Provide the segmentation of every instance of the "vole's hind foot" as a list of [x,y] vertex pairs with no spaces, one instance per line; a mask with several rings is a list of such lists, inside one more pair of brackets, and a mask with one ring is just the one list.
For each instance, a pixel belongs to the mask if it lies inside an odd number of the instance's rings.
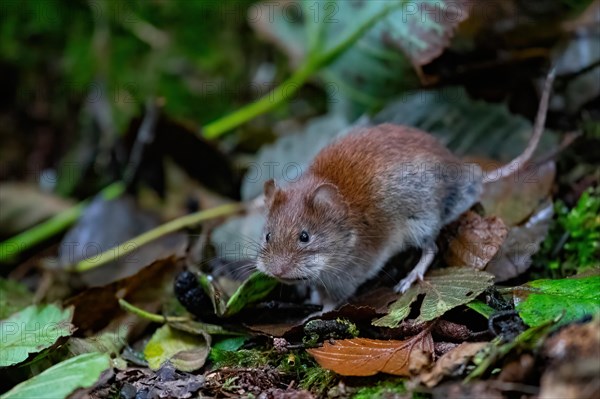
[[424,277],[418,273],[415,272],[415,269],[414,269],[394,287],[394,291],[401,294],[406,292],[417,280],[421,281]]
[[399,282],[393,289],[398,293],[403,293],[407,291],[417,280],[422,281],[425,274],[428,268],[433,261],[437,252],[437,247],[434,242],[425,246],[422,250],[421,258],[417,264],[408,275]]

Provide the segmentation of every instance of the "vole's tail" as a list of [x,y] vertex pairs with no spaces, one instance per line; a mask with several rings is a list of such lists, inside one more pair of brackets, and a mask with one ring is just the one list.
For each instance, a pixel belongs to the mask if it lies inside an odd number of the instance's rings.
[[555,76],[555,70],[553,67],[548,74],[545,81],[536,117],[533,128],[533,133],[524,151],[517,157],[508,163],[488,173],[483,177],[483,184],[488,183],[508,176],[520,170],[530,159],[538,145],[544,130],[547,111],[552,86]]

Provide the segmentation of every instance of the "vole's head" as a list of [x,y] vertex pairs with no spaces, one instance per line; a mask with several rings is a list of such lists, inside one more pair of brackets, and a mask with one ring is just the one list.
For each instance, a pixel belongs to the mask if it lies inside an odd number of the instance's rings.
[[[344,256],[351,252],[356,241],[356,236],[349,222],[348,208],[335,185],[304,179],[285,189],[276,187],[274,181],[270,180],[265,183],[265,202],[267,209],[267,217],[263,239],[263,244],[257,260],[257,269],[290,284],[300,280],[318,281],[323,270],[330,270],[346,260]],[[343,269],[339,272],[343,276]]]

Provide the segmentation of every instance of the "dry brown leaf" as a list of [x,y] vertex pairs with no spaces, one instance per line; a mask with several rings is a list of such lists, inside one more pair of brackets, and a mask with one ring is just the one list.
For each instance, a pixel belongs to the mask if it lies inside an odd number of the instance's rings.
[[[58,249],[57,268],[67,268],[87,258],[92,262],[97,259],[101,252],[111,249],[114,254],[120,252],[120,248],[125,248],[132,251],[122,255],[102,266],[93,268],[79,274],[79,278],[87,285],[91,287],[102,286],[133,275],[152,263],[170,256],[184,256],[188,245],[188,236],[181,232],[173,232],[159,237],[150,244],[144,245],[138,245],[135,240],[140,235],[159,225],[160,221],[156,215],[141,208],[132,195],[124,195],[116,199],[106,200],[101,196],[94,198],[85,209],[75,225],[64,236]],[[124,247],[118,246],[124,243]]]
[[7,237],[14,235],[60,212],[70,208],[72,205],[72,201],[68,201],[50,193],[39,190],[36,186],[30,184],[5,182],[0,185],[0,215],[0,234]]
[[522,353],[521,355],[503,364],[502,369],[498,375],[498,381],[510,383],[523,383],[531,378],[535,367],[536,361],[533,355],[529,353]]
[[454,382],[440,385],[431,391],[432,399],[506,399],[501,390],[488,381],[478,381],[473,383],[467,384],[463,382]]
[[543,354],[549,361],[546,369],[542,376],[539,398],[544,399],[559,398],[600,398],[600,385],[597,380],[600,373],[600,320],[595,319],[585,324],[575,324],[564,328],[544,342]]
[[499,218],[494,216],[490,217],[483,217],[474,212],[469,211],[459,219],[456,235],[450,239],[448,251],[445,253],[444,258],[448,265],[456,267],[465,266],[474,268],[481,271],[496,254],[507,236],[508,230],[503,221]]
[[546,237],[553,215],[553,207],[552,200],[546,200],[523,225],[511,227],[509,232],[500,250],[489,263],[485,270],[495,276],[496,283],[505,281],[515,277],[525,272],[531,264],[531,258],[539,249],[542,242]]
[[156,261],[132,276],[114,282],[104,286],[90,288],[65,301],[65,306],[75,306],[73,324],[82,332],[97,331],[106,327],[107,323],[118,325],[121,320],[120,315],[126,314],[119,305],[118,299],[122,298],[135,305],[151,312],[156,311],[160,305],[160,299],[156,295],[168,284],[172,284],[174,275],[183,267],[182,259],[173,256]]
[[[159,398],[173,397],[182,398],[199,397],[194,394],[205,385],[205,377],[202,375],[196,375],[176,370],[173,365],[169,363],[165,363],[156,373],[147,368],[138,368],[128,367],[126,370],[118,371],[115,377],[116,381],[121,385],[129,385],[134,387],[136,392],[148,392],[148,397]],[[103,392],[93,391],[94,395],[88,395],[80,397],[87,399],[97,397],[109,397],[109,392]]]
[[[499,216],[510,229],[500,250],[489,263],[485,270],[495,275],[497,283],[513,278],[527,270],[531,263],[531,256],[537,252],[540,244],[545,238],[549,225],[549,221],[552,216],[552,204],[549,198],[556,172],[556,166],[554,161],[549,161],[539,165],[527,165],[514,174],[485,185],[483,193],[480,200],[487,215]],[[495,169],[492,164],[483,164],[485,170]]]
[[555,163],[550,161],[538,166],[529,165],[513,175],[486,184],[480,200],[485,210],[486,215],[492,215],[500,217],[508,227],[522,224],[539,206],[550,194],[556,171]]
[[382,372],[394,375],[405,376],[412,376],[430,364],[434,346],[429,327],[420,333],[406,340],[378,340],[362,338],[335,341],[334,343],[325,342],[323,347],[307,350],[322,367],[346,376],[369,376]]
[[250,331],[261,334],[273,337],[283,337],[296,327],[297,327],[299,323],[285,323],[277,324],[273,323],[271,324],[267,324],[245,325]]
[[478,343],[469,343],[465,342],[446,353],[436,362],[432,370],[420,376],[421,382],[428,387],[432,387],[436,385],[446,376],[454,376],[462,374],[461,371],[462,367],[468,363],[472,359],[474,355],[489,344],[484,342]]
[[600,359],[600,319],[596,318],[590,322],[583,324],[575,324],[564,327],[557,333],[548,338],[544,344],[543,351],[543,355],[555,362],[559,363],[563,363],[567,361],[576,361],[584,357],[590,357]]

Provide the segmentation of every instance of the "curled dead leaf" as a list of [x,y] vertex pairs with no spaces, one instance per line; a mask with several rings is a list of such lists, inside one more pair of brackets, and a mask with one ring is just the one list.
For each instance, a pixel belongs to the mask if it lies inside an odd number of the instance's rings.
[[405,376],[410,376],[419,372],[430,364],[434,348],[433,341],[429,327],[420,333],[405,340],[378,340],[362,338],[339,340],[333,343],[325,342],[323,347],[307,350],[322,367],[346,376],[369,376],[382,372],[394,375]]
[[531,258],[539,249],[542,242],[546,237],[554,213],[552,201],[548,199],[539,206],[531,217],[523,225],[511,227],[505,240],[500,250],[489,263],[485,269],[488,272],[494,275],[496,282],[502,282],[515,277],[525,272],[531,264]]
[[[441,23],[440,29],[431,30],[428,24],[419,23],[412,25],[409,29],[411,36],[415,37],[422,43],[427,43],[427,46],[420,45],[395,37],[388,32],[384,33],[383,38],[385,42],[401,49],[410,59],[414,66],[419,66],[426,65],[441,54],[444,48],[448,46],[452,37],[459,24],[467,19],[471,11],[472,3],[464,0],[445,2],[444,9],[444,18],[439,19]],[[427,8],[427,4],[412,3],[410,7],[422,7],[424,13]]]
[[438,384],[445,376],[459,376],[461,375],[465,365],[482,349],[489,344],[484,342],[472,343],[464,342],[443,355],[440,359],[438,359],[433,368],[428,372],[421,375],[420,378],[421,382],[428,387],[432,387]]
[[449,240],[449,247],[447,252],[445,253],[444,258],[448,265],[457,267],[462,266],[471,267],[481,271],[496,254],[502,245],[508,233],[508,229],[504,223],[500,218],[494,216],[488,217],[483,217],[474,212],[469,211],[459,219],[456,235]]

